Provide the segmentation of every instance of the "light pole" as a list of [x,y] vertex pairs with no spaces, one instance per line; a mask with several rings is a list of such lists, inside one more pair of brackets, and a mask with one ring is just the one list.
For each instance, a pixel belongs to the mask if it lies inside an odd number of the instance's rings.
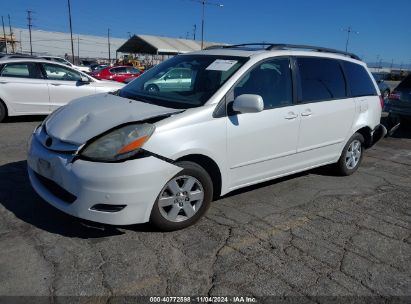
[[74,48],[73,39],[72,26],[71,11],[71,7],[70,0],[68,0],[68,4],[69,20],[70,31],[71,39],[71,44],[72,58],[72,62],[74,65]]
[[191,1],[199,3],[202,5],[202,20],[201,25],[202,23],[201,32],[201,49],[205,48],[204,47],[204,32],[205,14],[205,6],[207,5],[220,7],[224,7],[224,5],[219,3],[216,3],[205,0],[191,0]]
[[345,50],[347,53],[348,49],[348,48],[350,36],[351,33],[359,34],[359,32],[353,30],[351,26],[350,26],[346,29],[344,29],[342,30],[347,32],[347,36]]

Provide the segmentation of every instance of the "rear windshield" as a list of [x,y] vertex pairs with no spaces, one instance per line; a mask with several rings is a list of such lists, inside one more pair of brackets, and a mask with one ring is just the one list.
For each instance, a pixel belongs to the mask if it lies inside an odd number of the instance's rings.
[[400,89],[411,89],[411,74],[409,75],[399,84],[397,88]]
[[178,55],[150,69],[144,73],[122,89],[118,94],[122,97],[134,99],[166,107],[185,109],[204,105],[215,92],[247,61],[248,57],[219,56],[213,55]]

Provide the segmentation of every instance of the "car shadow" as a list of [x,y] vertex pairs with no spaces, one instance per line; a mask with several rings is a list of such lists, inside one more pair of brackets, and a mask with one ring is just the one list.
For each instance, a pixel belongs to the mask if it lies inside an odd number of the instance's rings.
[[[50,205],[35,193],[30,184],[27,172],[27,165],[26,161],[19,161],[0,166],[0,204],[6,209],[12,213],[19,219],[40,229],[54,234],[58,234],[67,237],[74,237],[84,239],[95,239],[125,234],[125,231],[142,232],[161,232],[149,224],[140,224],[124,226],[116,226],[97,223],[77,218],[62,212]],[[331,167],[327,166],[307,171],[250,186],[235,191],[214,200],[218,203],[219,200],[277,184],[293,179],[311,174],[331,176],[335,176]]]
[[61,235],[67,237],[75,237],[85,239],[90,239],[107,237],[125,234],[122,228],[135,231],[155,231],[149,225],[145,224],[120,227],[96,223],[76,218],[66,214],[51,206],[35,193],[30,184],[27,172],[27,166],[26,161],[19,161],[0,166],[0,204],[6,209],[12,213],[19,219],[38,228],[51,233]]
[[36,122],[36,121],[40,122],[44,120],[47,116],[48,115],[29,115],[25,116],[14,116],[8,117],[1,123],[11,123],[28,122]]
[[411,124],[401,123],[400,127],[391,135],[391,137],[396,138],[411,139]]
[[[407,120],[405,119],[401,121],[396,120],[394,119],[390,119],[389,115],[388,117],[381,118],[381,123],[387,128],[388,132],[395,130],[388,136],[394,138],[398,138],[411,139],[411,119]],[[391,129],[399,122],[400,122],[399,127],[396,129]]]

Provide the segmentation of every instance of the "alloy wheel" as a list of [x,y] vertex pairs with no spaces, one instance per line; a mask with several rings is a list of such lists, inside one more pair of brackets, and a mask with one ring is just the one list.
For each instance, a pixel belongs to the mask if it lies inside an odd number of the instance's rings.
[[350,144],[346,153],[345,160],[346,167],[351,170],[355,168],[359,162],[361,157],[362,149],[361,143],[359,140],[355,139]]
[[204,189],[200,182],[195,178],[191,176],[183,175],[174,178],[167,183],[160,193],[158,203],[161,215],[170,222],[180,222],[188,220],[196,214],[202,205],[204,198]]

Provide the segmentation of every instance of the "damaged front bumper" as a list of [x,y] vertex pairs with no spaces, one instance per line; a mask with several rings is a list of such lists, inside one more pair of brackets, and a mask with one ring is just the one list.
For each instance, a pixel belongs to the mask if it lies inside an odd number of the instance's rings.
[[151,156],[119,163],[108,163],[92,162],[79,159],[73,162],[73,156],[66,153],[59,153],[45,148],[33,135],[30,140],[28,156],[28,172],[31,184],[35,190],[42,198],[55,207],[64,212],[79,218],[102,223],[117,225],[125,225],[148,222],[154,202],[164,185],[176,174],[183,169],[164,160]]

